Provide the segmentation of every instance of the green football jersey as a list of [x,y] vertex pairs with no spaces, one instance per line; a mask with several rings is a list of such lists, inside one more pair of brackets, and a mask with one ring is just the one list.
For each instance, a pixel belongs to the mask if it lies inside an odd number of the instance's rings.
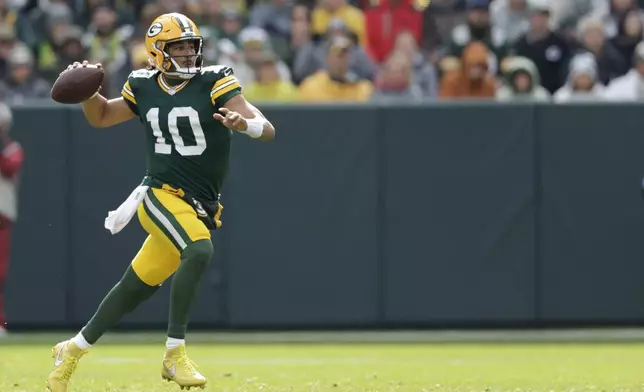
[[222,184],[227,172],[232,132],[212,117],[230,98],[241,93],[241,87],[231,68],[224,66],[209,66],[202,69],[201,73],[177,85],[169,86],[157,70],[140,69],[132,72],[122,89],[122,95],[128,105],[145,126],[147,154],[147,175],[157,181],[182,190],[191,195],[206,202],[218,201]]

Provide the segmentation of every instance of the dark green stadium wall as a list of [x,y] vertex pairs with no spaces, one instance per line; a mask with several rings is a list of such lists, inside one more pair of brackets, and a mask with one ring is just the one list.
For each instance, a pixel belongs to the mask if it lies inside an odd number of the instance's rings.
[[[279,132],[273,143],[255,142],[238,134],[234,140],[231,169],[223,194],[224,227],[214,235],[216,255],[202,283],[200,297],[193,313],[193,326],[212,328],[339,328],[528,326],[644,323],[644,205],[640,186],[644,171],[644,107],[639,105],[585,106],[440,104],[432,106],[263,107]],[[102,227],[107,211],[117,207],[142,178],[145,163],[142,126],[136,122],[109,129],[90,129],[79,109],[55,108],[15,108],[15,136],[25,147],[26,158],[21,187],[20,218],[15,231],[13,258],[7,288],[7,315],[13,327],[76,327],[89,318],[106,292],[118,280],[146,236],[136,221],[114,237]],[[167,319],[168,283],[155,298],[124,320],[123,327],[163,327]]]

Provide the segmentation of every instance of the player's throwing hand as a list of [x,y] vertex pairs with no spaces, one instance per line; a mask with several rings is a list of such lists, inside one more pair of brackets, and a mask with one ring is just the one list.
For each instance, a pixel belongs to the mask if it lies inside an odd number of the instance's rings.
[[98,68],[102,68],[102,64],[98,63],[94,64],[91,64],[86,60],[81,63],[79,62],[75,62],[67,67],[61,74],[64,72],[73,68],[82,67],[92,66],[92,65]]
[[246,131],[248,126],[245,118],[240,114],[234,111],[232,111],[226,108],[220,108],[219,111],[221,113],[216,113],[212,116],[217,120],[220,121],[223,125],[229,129],[236,131]]

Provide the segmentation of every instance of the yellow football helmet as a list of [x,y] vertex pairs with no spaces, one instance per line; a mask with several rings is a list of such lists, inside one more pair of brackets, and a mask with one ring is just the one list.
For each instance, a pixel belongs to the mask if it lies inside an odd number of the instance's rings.
[[[157,17],[153,22],[146,33],[145,44],[153,64],[160,71],[169,76],[185,79],[189,79],[201,72],[202,62],[202,55],[203,39],[197,26],[191,19],[180,13],[168,13]],[[167,51],[168,45],[180,41],[194,41],[195,45],[195,55],[194,67],[181,67],[173,57]]]

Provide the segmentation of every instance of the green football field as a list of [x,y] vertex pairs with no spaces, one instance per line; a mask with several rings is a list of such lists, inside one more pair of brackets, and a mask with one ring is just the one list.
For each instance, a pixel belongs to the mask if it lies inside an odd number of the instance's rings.
[[[638,338],[615,341],[608,339],[600,342],[560,339],[531,342],[503,339],[502,333],[497,340],[455,339],[453,335],[436,336],[432,339],[397,338],[388,340],[374,338],[360,341],[360,333],[355,333],[356,339],[320,339],[289,339],[236,338],[199,335],[188,346],[188,353],[209,380],[207,391],[517,391],[644,391],[644,342]],[[161,358],[164,351],[162,334],[110,335],[82,359],[70,392],[163,391],[179,391],[177,385],[164,383],[160,378]],[[45,378],[52,364],[49,342],[68,335],[19,335],[0,342],[0,392],[43,391]]]

